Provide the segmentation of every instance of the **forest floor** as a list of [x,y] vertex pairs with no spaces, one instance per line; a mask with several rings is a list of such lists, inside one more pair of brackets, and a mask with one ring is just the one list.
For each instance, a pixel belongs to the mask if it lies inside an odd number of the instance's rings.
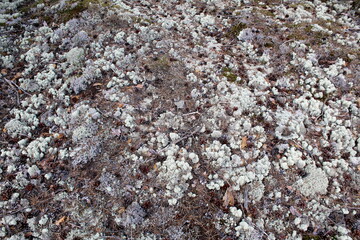
[[2,0],[0,7],[0,239],[67,239],[71,240],[106,239],[242,239],[247,240],[274,239],[360,239],[360,18],[359,1],[238,0]]

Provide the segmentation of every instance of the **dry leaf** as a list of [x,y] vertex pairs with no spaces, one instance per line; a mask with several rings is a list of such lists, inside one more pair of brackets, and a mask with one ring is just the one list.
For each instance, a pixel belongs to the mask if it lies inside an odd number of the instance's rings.
[[81,95],[73,95],[69,97],[73,100],[79,100],[80,96]]
[[143,84],[139,84],[134,87],[141,89],[143,88]]
[[118,211],[119,214],[123,214],[121,213],[125,212],[126,208],[125,210],[125,207],[121,207]]
[[124,105],[123,103],[119,103],[118,102],[117,107],[121,108],[125,106]]
[[59,225],[63,223],[66,219],[66,216],[61,217],[60,219],[55,222],[55,225]]
[[100,83],[94,83],[93,86],[102,86],[104,84]]
[[7,69],[2,69],[1,72],[1,74],[6,75],[7,73]]
[[58,136],[55,138],[60,139],[62,139],[66,136],[64,134],[60,133],[56,135]]
[[223,198],[223,206],[225,207],[229,206],[233,206],[235,202],[234,195],[233,197],[233,192],[231,187],[229,187],[226,191]]
[[357,105],[360,109],[360,98],[358,98],[357,101]]
[[12,80],[14,80],[12,81],[16,80],[22,76],[23,75],[19,72],[17,73],[16,73]]
[[247,141],[248,139],[245,135],[243,138],[242,136],[241,145],[241,149],[243,149],[247,147]]
[[50,136],[53,136],[53,134],[45,132],[44,132],[39,135],[43,136],[48,137]]

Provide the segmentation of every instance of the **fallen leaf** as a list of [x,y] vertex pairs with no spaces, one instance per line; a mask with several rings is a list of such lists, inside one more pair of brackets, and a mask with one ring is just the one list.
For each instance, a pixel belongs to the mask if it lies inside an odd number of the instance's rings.
[[56,138],[58,139],[62,139],[66,136],[64,134],[60,133],[59,135],[58,133]]
[[126,208],[125,210],[125,207],[121,207],[118,211],[119,214],[123,214],[121,213],[125,212]]
[[16,73],[12,80],[14,80],[12,81],[16,80],[22,76],[23,75],[19,72],[17,73]]
[[102,86],[104,84],[100,83],[94,83],[93,86]]
[[66,216],[61,217],[60,219],[55,222],[55,225],[59,225],[63,223],[66,219]]
[[357,105],[360,109],[360,98],[358,98],[357,101]]
[[243,149],[247,147],[247,141],[248,139],[245,135],[243,138],[242,136],[241,145],[241,149]]
[[74,95],[70,96],[71,100],[76,102],[80,99],[80,95]]
[[118,102],[117,107],[121,108],[125,106],[124,105],[123,103],[119,103]]
[[229,187],[226,191],[223,198],[223,206],[225,207],[229,206],[233,206],[235,202],[234,195],[233,197],[233,192],[231,187]]
[[143,88],[143,84],[139,84],[134,87],[141,89]]
[[48,137],[50,136],[53,136],[53,134],[45,132],[44,132],[39,135],[43,136]]
[[2,69],[1,72],[1,74],[6,75],[7,75],[7,69]]

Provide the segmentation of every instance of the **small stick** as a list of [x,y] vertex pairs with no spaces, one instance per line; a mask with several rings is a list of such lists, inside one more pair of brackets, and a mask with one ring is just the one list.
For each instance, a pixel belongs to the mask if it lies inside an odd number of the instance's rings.
[[14,82],[12,82],[5,78],[3,78],[9,85],[13,87],[14,85],[16,87],[23,92],[29,96],[33,96],[30,94],[22,88],[19,86]]

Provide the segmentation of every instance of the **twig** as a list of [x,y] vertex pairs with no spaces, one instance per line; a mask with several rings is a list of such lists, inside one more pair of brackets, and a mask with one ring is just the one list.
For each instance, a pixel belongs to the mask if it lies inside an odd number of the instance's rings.
[[173,142],[172,143],[172,144],[176,144],[180,142],[185,139],[190,137],[196,133],[201,130],[202,127],[200,126],[201,127],[197,127],[194,131],[189,134],[188,134],[181,138]]
[[112,236],[104,236],[99,238],[112,239],[121,240],[121,238],[120,237]]
[[321,108],[321,111],[320,115],[315,119],[318,120],[322,117],[323,117],[324,113],[324,109],[327,101],[329,97],[328,95],[325,99]]
[[4,79],[6,83],[8,83],[10,87],[11,87],[14,92],[16,92],[17,103],[19,106],[20,103],[20,99],[19,101],[20,97],[19,99],[19,94],[17,90],[11,83],[11,82],[8,81],[10,80]]
[[196,114],[201,114],[197,111],[195,112],[194,112],[183,114],[183,116],[193,115]]
[[248,213],[249,210],[248,207],[249,201],[248,196],[249,188],[247,185],[244,191],[244,207]]
[[266,236],[267,236],[267,239],[270,239],[269,235],[262,229],[256,225],[256,224],[251,222],[246,219],[245,218],[245,222],[250,225],[251,225]]
[[[190,133],[179,139],[170,143],[161,149],[159,150],[152,150],[156,153],[154,154],[160,154],[162,152],[172,144],[176,144],[180,142],[185,139],[190,137],[196,133],[201,130],[202,126],[201,126],[199,127],[198,127],[193,131]],[[150,161],[155,159],[157,157],[154,157],[150,159]]]
[[29,96],[33,96],[30,94],[22,88],[15,83],[16,82],[11,82],[11,81],[5,78],[3,78],[10,86],[14,87],[14,86]]

